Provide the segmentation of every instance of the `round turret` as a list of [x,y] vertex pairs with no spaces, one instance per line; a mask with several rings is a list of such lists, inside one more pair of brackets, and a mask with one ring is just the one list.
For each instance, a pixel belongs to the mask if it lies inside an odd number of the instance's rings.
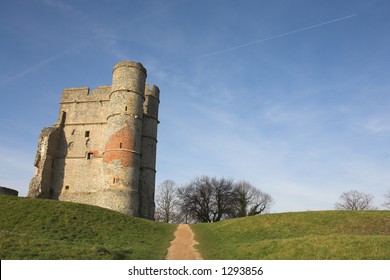
[[155,188],[156,162],[157,134],[158,118],[159,96],[160,91],[157,86],[153,85],[151,89],[148,88],[148,84],[146,84],[145,91],[144,112],[142,132],[142,147],[141,164],[139,189],[141,194],[140,207],[140,214],[142,218],[154,219],[155,206],[154,202]]
[[146,70],[141,63],[137,62],[125,62],[123,61],[116,64],[113,69],[112,91],[124,89],[129,89],[139,93],[143,95],[145,87],[145,82],[147,74]]
[[105,179],[105,187],[102,191],[102,204],[111,209],[135,216],[139,216],[139,193],[138,189],[141,147],[143,108],[146,75],[146,71],[141,63],[133,62],[120,62],[113,68],[113,78],[108,111],[105,150],[103,156],[103,167]]

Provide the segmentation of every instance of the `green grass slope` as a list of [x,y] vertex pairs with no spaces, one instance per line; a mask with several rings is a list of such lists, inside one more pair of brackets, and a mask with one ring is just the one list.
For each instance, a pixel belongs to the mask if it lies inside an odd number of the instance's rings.
[[321,211],[317,212],[308,212],[273,214],[264,215],[228,220],[211,224],[200,224],[192,225],[195,234],[195,238],[199,243],[198,248],[204,259],[282,259],[291,260],[302,259],[306,260],[311,259],[319,260],[326,259],[390,259],[390,211]]
[[116,212],[101,208],[87,205],[40,199],[20,198],[8,196],[0,196],[0,259],[110,259],[163,259],[176,227],[175,225],[163,224],[137,218],[130,217]]

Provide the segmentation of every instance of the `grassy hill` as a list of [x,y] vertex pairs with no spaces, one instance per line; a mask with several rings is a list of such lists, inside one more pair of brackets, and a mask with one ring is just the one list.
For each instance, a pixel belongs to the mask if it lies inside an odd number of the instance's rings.
[[229,220],[211,224],[197,224],[191,226],[195,233],[195,238],[199,243],[198,248],[204,259],[313,259],[317,260],[326,259],[390,259],[390,211],[320,211],[318,212],[308,212],[273,214]]
[[10,196],[0,196],[0,259],[142,259],[163,259],[173,235],[176,226],[130,217],[116,212],[101,208],[87,205],[40,199],[19,198]]
[[[58,201],[0,196],[0,259],[157,259],[163,259],[177,225],[163,224],[128,216],[102,208],[86,205]],[[308,212],[273,214],[229,220],[211,224],[197,224],[192,226],[199,244],[198,248],[204,259],[390,259],[390,211],[322,211],[318,212]]]

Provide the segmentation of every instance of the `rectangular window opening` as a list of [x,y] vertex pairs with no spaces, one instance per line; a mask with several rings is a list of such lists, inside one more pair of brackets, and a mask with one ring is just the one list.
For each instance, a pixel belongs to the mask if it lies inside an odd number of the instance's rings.
[[122,143],[120,143],[120,150],[122,147]]
[[69,185],[66,185],[65,188],[65,190],[69,190]]
[[90,152],[88,153],[87,154],[87,159],[92,159],[93,158],[93,154],[94,153]]
[[90,137],[90,131],[85,131],[85,137]]

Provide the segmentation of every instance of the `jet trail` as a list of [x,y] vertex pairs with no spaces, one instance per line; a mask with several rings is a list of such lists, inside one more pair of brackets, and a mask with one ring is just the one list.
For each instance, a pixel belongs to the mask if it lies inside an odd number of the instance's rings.
[[352,14],[354,15],[350,15],[339,18],[324,22],[312,25],[295,30],[279,34],[265,38],[242,44],[227,48],[212,52],[203,55],[187,60],[187,62],[189,62],[208,57],[227,52],[235,50],[241,48],[246,47],[267,41],[286,36],[300,32],[312,29],[319,27],[348,19],[357,16],[357,14]]
[[84,43],[80,43],[82,44],[77,45],[74,47],[57,54],[45,59],[34,65],[10,77],[0,80],[0,87],[8,83],[18,79],[30,73],[35,71],[40,68],[41,68],[46,65],[51,63],[56,60],[78,49],[84,45]]

